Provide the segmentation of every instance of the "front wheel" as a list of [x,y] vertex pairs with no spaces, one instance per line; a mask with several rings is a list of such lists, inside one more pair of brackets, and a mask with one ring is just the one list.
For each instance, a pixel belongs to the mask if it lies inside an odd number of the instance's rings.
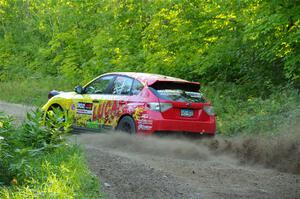
[[131,134],[135,134],[136,132],[135,123],[133,119],[129,116],[124,116],[126,117],[123,117],[117,126],[116,130],[117,129],[119,131],[125,132]]
[[52,128],[58,128],[59,130],[63,130],[65,125],[66,120],[66,116],[64,111],[63,110],[60,106],[52,106],[47,110],[46,115],[46,125],[47,125]]

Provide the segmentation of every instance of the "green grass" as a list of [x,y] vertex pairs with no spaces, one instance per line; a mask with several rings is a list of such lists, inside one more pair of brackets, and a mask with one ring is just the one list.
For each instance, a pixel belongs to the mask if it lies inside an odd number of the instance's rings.
[[0,198],[13,198],[17,199],[30,198],[97,198],[103,198],[99,191],[99,181],[92,175],[87,166],[86,161],[81,149],[77,145],[73,145],[66,148],[61,148],[44,156],[29,162],[28,167],[32,177],[25,180],[25,183],[20,186],[12,186],[3,188],[0,191]]
[[[49,121],[41,122],[41,116],[42,112],[38,110],[27,114],[26,120],[19,126],[15,127],[11,118],[0,112],[0,198],[14,198],[18,199],[29,198],[103,198],[102,194],[99,189],[99,183],[96,177],[90,171],[80,146],[74,143],[68,142],[69,128],[68,120],[61,124],[54,124]],[[59,130],[63,124],[64,131]],[[56,113],[52,117],[56,120]]]
[[40,106],[46,103],[48,99],[47,97],[49,90],[56,90],[71,91],[77,85],[73,85],[69,82],[62,78],[54,77],[35,77],[37,78],[20,79],[3,82],[0,82],[0,99],[4,101],[15,103],[19,103],[23,104]]

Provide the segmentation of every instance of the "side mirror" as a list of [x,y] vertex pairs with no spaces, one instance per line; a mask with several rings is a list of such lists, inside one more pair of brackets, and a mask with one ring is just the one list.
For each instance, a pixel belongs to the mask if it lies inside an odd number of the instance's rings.
[[79,85],[75,87],[74,91],[78,94],[83,94],[83,90],[84,90],[82,86]]

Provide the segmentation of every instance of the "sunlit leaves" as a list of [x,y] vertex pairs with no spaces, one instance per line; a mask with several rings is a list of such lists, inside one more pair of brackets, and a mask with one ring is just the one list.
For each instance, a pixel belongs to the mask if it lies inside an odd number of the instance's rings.
[[293,83],[296,87],[300,82],[299,72],[300,8],[299,1],[274,0],[250,0],[228,1],[216,0],[212,1],[190,0],[159,0],[149,1],[145,0],[79,1],[74,0],[8,1],[1,0],[0,23],[0,80],[9,79],[12,75],[39,73],[43,75],[62,75],[70,81],[86,81],[90,78],[105,72],[116,71],[139,71],[161,73],[201,82],[224,81],[242,85],[249,88],[250,95],[262,95],[267,94],[270,86],[280,84]]

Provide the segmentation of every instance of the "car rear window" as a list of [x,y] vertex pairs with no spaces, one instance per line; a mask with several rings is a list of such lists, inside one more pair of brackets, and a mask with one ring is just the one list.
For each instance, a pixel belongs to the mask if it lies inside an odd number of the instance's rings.
[[182,102],[195,102],[202,103],[206,102],[206,101],[203,95],[199,90],[200,89],[200,85],[196,85],[191,83],[164,82],[162,83],[157,83],[153,85],[150,87],[152,91],[155,95],[161,99],[169,100],[173,101]]

